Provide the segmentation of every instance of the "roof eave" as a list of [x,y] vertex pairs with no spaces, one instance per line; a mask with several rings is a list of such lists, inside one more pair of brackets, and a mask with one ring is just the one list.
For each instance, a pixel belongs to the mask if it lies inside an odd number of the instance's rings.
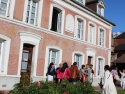
[[76,3],[80,6],[91,12],[97,16],[101,18],[109,23],[114,26],[116,26],[116,25],[102,16],[101,16],[94,11],[82,4],[75,0],[70,0],[75,3]]

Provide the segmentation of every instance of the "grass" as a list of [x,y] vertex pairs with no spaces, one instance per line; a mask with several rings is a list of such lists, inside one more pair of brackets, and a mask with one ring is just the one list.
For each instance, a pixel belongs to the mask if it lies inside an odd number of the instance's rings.
[[117,90],[117,94],[125,94],[125,90]]

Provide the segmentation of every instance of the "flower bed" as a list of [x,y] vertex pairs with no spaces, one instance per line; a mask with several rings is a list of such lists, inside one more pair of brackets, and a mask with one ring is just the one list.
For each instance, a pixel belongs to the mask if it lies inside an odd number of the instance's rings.
[[14,89],[8,93],[11,94],[101,94],[99,93],[94,91],[93,87],[87,82],[83,83],[79,82],[78,81],[76,85],[74,85],[66,80],[64,80],[59,84],[57,84],[53,82],[44,82],[42,81],[38,82],[40,81],[36,82],[31,82],[30,85],[26,85],[26,84],[24,85],[19,83],[14,85]]

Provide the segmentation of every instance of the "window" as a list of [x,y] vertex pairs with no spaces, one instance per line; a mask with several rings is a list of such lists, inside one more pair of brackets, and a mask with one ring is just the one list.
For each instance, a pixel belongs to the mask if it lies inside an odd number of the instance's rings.
[[38,12],[39,4],[35,2],[32,0],[28,0],[27,7],[26,15],[25,22],[28,23],[35,25],[37,24]]
[[101,15],[101,7],[98,6],[98,14]]
[[4,41],[0,39],[0,71],[1,73],[4,72],[4,64],[3,62],[2,64],[3,60],[2,58],[3,58],[4,46]]
[[104,31],[105,30],[101,29],[99,31],[99,44],[100,46],[104,46]]
[[95,38],[94,40],[95,30],[95,26],[91,24],[89,26],[89,30],[88,39],[89,37],[88,42],[90,43],[94,43]]
[[102,76],[103,74],[104,66],[103,62],[104,63],[103,59],[99,58],[98,59],[97,73],[97,76]]
[[62,10],[59,9],[55,7],[53,7],[52,19],[51,26],[51,30],[57,32],[61,33],[62,23]]
[[62,64],[62,49],[60,47],[56,46],[47,46],[46,49],[45,63],[44,70],[44,76],[45,76],[48,69],[49,64],[52,62],[56,64],[55,68],[56,67],[58,67],[61,62]]
[[9,15],[10,4],[11,0],[0,0],[0,15],[6,16],[10,16]]
[[83,39],[83,20],[79,19],[77,19],[77,33],[76,37],[79,39]]
[[98,5],[97,13],[102,16],[104,16],[104,8],[100,5]]
[[80,70],[82,63],[82,55],[78,54],[75,54],[74,57],[74,62],[77,62],[77,65]]
[[50,65],[51,62],[56,63],[57,63],[58,51],[59,50],[50,49],[49,52],[49,61],[48,59]]
[[8,37],[1,34],[0,35],[0,74],[2,74],[6,75],[7,74],[8,66],[9,55],[10,47],[10,43],[11,41],[9,37],[8,39]]
[[84,0],[75,0],[78,1],[80,3],[84,4]]

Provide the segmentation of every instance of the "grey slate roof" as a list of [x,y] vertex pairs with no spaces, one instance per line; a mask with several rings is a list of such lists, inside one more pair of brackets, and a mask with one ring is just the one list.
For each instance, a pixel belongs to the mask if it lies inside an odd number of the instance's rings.
[[123,32],[123,33],[114,38],[115,39],[120,39],[125,38],[125,32]]
[[122,43],[120,44],[114,48],[114,51],[123,51],[124,50],[125,52],[125,43]]
[[120,57],[113,61],[113,63],[125,63],[125,54],[122,54]]

